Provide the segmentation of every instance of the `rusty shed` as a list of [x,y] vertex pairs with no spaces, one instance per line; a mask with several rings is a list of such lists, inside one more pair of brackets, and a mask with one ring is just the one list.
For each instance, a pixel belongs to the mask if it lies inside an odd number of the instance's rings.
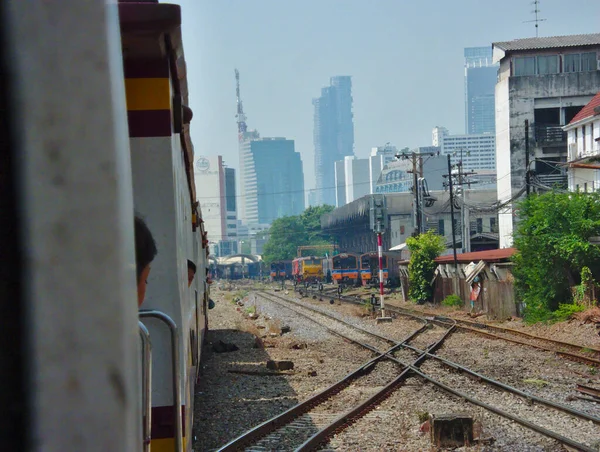
[[[464,301],[464,310],[470,310],[470,302],[471,285],[477,276],[482,286],[475,304],[475,312],[483,312],[491,319],[505,319],[518,314],[514,291],[513,279],[511,269],[513,265],[511,258],[517,250],[513,248],[505,248],[485,251],[457,254],[456,271],[455,270],[453,255],[440,256],[434,261],[438,264],[432,282],[434,291],[433,302],[440,303],[447,295],[456,294]],[[401,277],[403,299],[407,299],[408,291],[408,261],[404,261],[400,264],[399,272]]]

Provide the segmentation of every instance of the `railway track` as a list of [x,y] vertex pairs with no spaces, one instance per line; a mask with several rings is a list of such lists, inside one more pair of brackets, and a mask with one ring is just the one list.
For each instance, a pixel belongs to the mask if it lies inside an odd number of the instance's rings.
[[[324,312],[274,294],[269,294],[265,298],[275,301],[272,297],[278,298],[278,304],[283,302],[291,309],[317,323],[323,324],[315,319],[314,313],[326,318],[334,319],[347,327],[359,330],[364,334],[395,345],[382,353],[371,345],[362,343],[351,337],[344,338],[377,353],[377,356],[335,384],[315,396],[253,429],[219,449],[223,451],[239,450],[251,444],[256,445],[246,450],[255,451],[269,450],[270,445],[281,443],[283,425],[285,433],[302,431],[302,435],[296,435],[297,439],[307,435],[312,435],[294,450],[315,450],[328,441],[331,436],[349,426],[357,419],[363,416],[394,391],[397,386],[412,373],[445,391],[522,425],[528,428],[578,450],[587,451],[595,451],[590,446],[539,425],[523,417],[519,417],[502,408],[472,397],[468,394],[458,390],[422,371],[419,367],[427,360],[433,360],[443,366],[462,373],[496,389],[545,407],[563,412],[570,417],[584,420],[600,425],[600,418],[578,411],[570,407],[537,397],[486,377],[458,364],[436,356],[435,352],[456,327],[447,320],[435,323],[442,335],[428,347],[420,348],[410,343],[432,325],[431,320],[410,313],[411,318],[418,318],[424,323],[421,328],[413,332],[403,341],[399,342],[358,327]],[[358,378],[373,370],[373,366],[385,358],[397,364],[401,370],[396,377],[350,409],[337,415],[312,410],[327,401],[354,382]],[[403,353],[402,360],[395,356],[400,349]],[[310,314],[301,313],[299,308],[310,311]],[[344,337],[345,335],[337,331],[333,334]],[[336,331],[329,327],[323,326],[329,330]]]
[[[386,311],[395,313],[401,315],[433,317],[433,322],[440,323],[449,321],[456,322],[456,328],[465,331],[487,337],[527,346],[550,352],[567,359],[600,368],[600,349],[591,347],[584,346],[534,335],[526,332],[499,326],[461,319],[442,317],[435,313],[407,309],[394,306],[386,305]],[[340,300],[352,303],[364,303],[368,299],[356,296],[347,296],[341,295]]]
[[[291,450],[307,439],[348,415],[347,406],[356,404],[357,400],[361,400],[357,407],[367,407],[383,399],[393,387],[402,381],[409,374],[407,366],[400,364],[401,370],[397,370],[397,364],[391,368],[382,368],[378,370],[393,353],[429,327],[428,321],[422,320],[422,326],[409,334],[405,339],[399,342],[360,328],[326,313],[306,307],[278,295],[261,293],[261,296],[273,302],[281,304],[316,323],[331,333],[353,343],[376,353],[376,356],[331,386],[305,401],[256,427],[222,447],[219,451],[231,451],[235,450],[260,451],[279,449],[283,446],[287,450]],[[382,352],[372,345],[357,339],[355,335],[345,334],[341,331],[348,329],[358,330],[362,335],[370,336],[377,342],[391,344]],[[362,379],[376,380],[380,384],[374,385],[368,382],[361,389],[363,397],[357,399],[352,391],[348,391],[350,386],[359,386]],[[336,329],[315,318],[315,313],[327,319],[336,321],[340,327]],[[308,310],[310,314],[301,312],[301,308]],[[432,352],[436,347],[432,346],[427,349]],[[450,328],[444,338],[451,333]],[[438,347],[442,343],[440,339]],[[418,364],[417,360],[412,364]]]

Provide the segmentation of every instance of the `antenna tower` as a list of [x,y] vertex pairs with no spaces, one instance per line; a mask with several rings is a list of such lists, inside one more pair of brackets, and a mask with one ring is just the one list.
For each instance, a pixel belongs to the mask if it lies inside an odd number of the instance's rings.
[[235,68],[236,89],[236,93],[237,111],[236,115],[238,127],[239,140],[242,141],[244,134],[247,130],[246,117],[243,111],[243,106],[240,94],[239,71]]
[[539,18],[538,15],[541,11],[539,7],[540,0],[535,0],[530,3],[534,6],[534,10],[530,13],[535,14],[535,19],[533,20],[523,22],[526,23],[535,23],[536,37],[537,38],[539,34],[539,22],[542,22],[547,20],[545,19]]

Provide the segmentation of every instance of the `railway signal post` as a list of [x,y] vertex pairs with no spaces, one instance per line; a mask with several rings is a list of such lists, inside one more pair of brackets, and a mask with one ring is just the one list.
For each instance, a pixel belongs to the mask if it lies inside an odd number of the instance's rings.
[[392,320],[391,317],[387,317],[385,314],[384,291],[383,255],[383,241],[382,234],[384,233],[387,226],[387,219],[388,221],[385,199],[384,195],[372,195],[370,202],[370,224],[371,228],[377,235],[379,266],[380,305],[381,311],[381,316],[377,318],[377,322],[388,322]]

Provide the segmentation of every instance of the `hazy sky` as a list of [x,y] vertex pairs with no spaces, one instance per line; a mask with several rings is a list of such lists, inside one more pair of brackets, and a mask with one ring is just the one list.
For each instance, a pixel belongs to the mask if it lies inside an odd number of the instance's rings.
[[[249,0],[161,0],[182,5],[184,47],[188,69],[190,105],[194,112],[191,130],[196,155],[222,155],[229,166],[238,168],[238,157],[234,68],[240,71],[243,104],[250,128],[255,128],[264,136],[280,136],[294,139],[303,159],[306,189],[314,188],[313,100],[333,75],[351,75],[353,81],[355,148],[356,157],[366,157],[371,147],[390,142],[400,148],[431,145],[431,128],[437,125],[447,126],[455,134],[464,133],[464,88],[463,47],[488,46],[493,42],[535,36],[534,23],[523,23],[533,19],[533,3],[527,0]],[[600,0],[542,0],[539,7],[541,11],[540,36],[592,33],[599,32]]]

